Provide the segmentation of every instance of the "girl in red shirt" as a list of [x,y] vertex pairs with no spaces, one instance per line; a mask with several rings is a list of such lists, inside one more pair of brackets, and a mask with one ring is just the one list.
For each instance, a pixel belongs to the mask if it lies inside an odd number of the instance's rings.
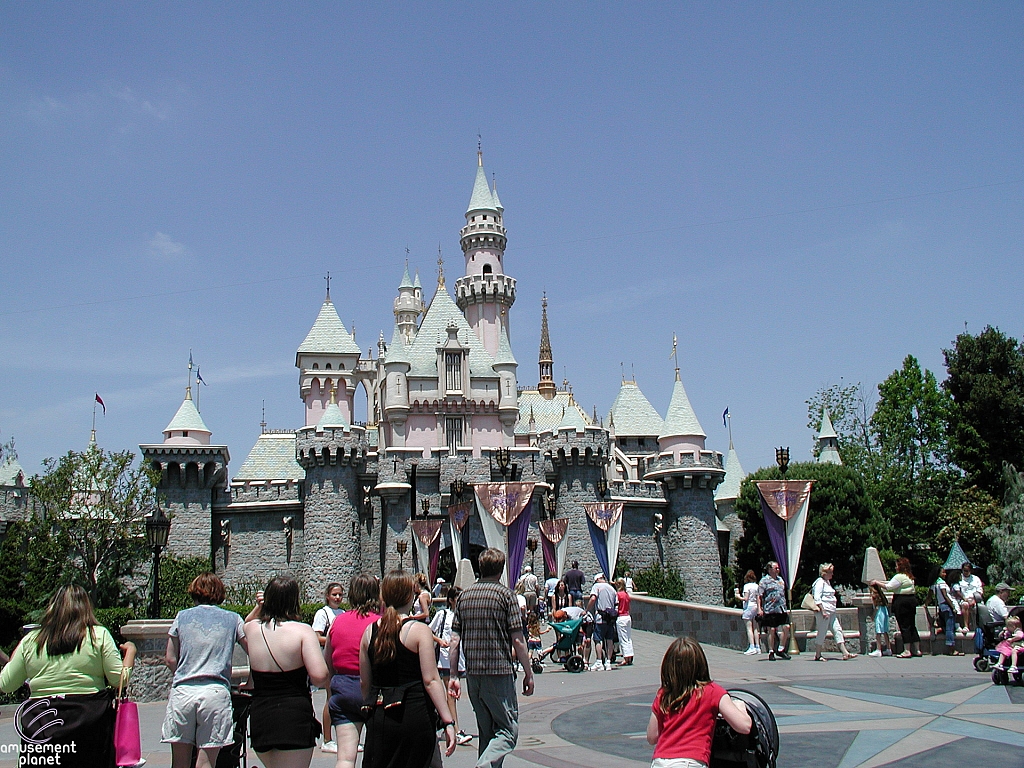
[[661,686],[652,705],[652,713],[647,728],[647,741],[655,746],[652,768],[705,768],[709,763],[716,718],[719,713],[736,732],[747,735],[752,727],[752,721],[744,703],[733,700],[723,688],[711,681],[706,657],[699,643],[691,637],[680,637],[675,640],[665,654],[661,667]]

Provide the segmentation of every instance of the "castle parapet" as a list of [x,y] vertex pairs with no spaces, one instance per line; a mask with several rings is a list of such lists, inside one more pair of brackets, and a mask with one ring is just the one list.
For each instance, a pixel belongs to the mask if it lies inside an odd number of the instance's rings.
[[326,427],[319,431],[313,426],[306,427],[296,432],[296,458],[299,464],[307,469],[320,466],[351,465],[359,465],[365,462],[370,449],[366,437],[366,431],[364,427],[353,425],[346,427]]
[[490,273],[488,274],[473,274],[460,277],[455,284],[455,299],[458,307],[464,311],[470,305],[489,302],[497,302],[509,308],[514,302],[516,295],[516,279],[503,274]]

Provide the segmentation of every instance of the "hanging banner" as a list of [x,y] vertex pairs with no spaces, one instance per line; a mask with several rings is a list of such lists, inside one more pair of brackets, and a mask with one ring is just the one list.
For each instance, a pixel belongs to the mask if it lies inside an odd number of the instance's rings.
[[539,525],[543,555],[548,574],[560,578],[565,564],[568,541],[567,531],[569,522],[568,518],[558,518],[551,520],[540,520]]
[[590,520],[602,530],[606,532],[617,522],[621,515],[624,504],[623,502],[601,502],[597,503],[584,503],[583,506]]
[[427,573],[431,584],[435,583],[440,549],[440,533],[444,520],[415,520],[410,522],[413,533],[413,540],[416,546],[417,555],[420,565]]
[[506,554],[506,571],[502,577],[502,583],[509,587],[518,579],[519,571],[524,559],[529,524],[531,515],[522,513],[531,502],[535,483],[530,482],[474,484],[473,489],[487,546],[499,549]]
[[515,520],[531,501],[535,485],[534,482],[503,482],[495,483],[474,484],[473,488],[478,504],[502,526],[508,527]]
[[472,512],[473,508],[473,502],[464,502],[459,504],[449,505],[449,520],[453,554],[454,559],[457,564],[462,560],[462,531]]
[[798,568],[806,524],[811,492],[814,481],[757,481],[762,510],[773,551],[779,564],[783,579],[791,589]]

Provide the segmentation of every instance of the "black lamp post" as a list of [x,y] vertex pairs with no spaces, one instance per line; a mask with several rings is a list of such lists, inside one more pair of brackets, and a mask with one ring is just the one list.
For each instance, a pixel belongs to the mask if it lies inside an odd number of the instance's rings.
[[790,459],[790,451],[788,447],[780,447],[776,449],[776,460],[780,470],[781,474],[785,477],[788,467]]
[[606,496],[608,489],[608,484],[606,479],[602,476],[597,479],[596,488],[597,492],[602,499]]
[[556,499],[553,493],[548,493],[546,500],[546,508],[548,513],[549,519],[554,519],[556,511],[557,503]]
[[421,500],[422,511],[424,519],[429,518],[430,504],[429,498],[423,497]]
[[408,549],[408,543],[405,539],[401,539],[397,541],[396,546],[397,551],[400,556],[400,565],[399,570],[404,570],[404,556]]
[[531,537],[527,541],[527,548],[531,554],[531,568],[535,573],[535,554],[538,547],[538,539]]
[[511,452],[509,448],[498,448],[495,452],[495,459],[504,483],[511,465]]
[[153,575],[152,597],[149,614],[151,619],[160,619],[160,613],[159,574],[160,554],[167,544],[171,522],[158,505],[156,511],[145,520],[147,544],[153,552],[153,563],[152,567]]
[[450,482],[450,491],[454,501],[459,502],[461,499],[467,488],[467,482],[462,478],[456,478]]

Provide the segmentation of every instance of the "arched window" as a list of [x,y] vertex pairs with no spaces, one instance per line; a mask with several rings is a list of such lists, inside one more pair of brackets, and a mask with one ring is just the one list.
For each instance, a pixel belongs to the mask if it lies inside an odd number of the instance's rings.
[[489,264],[485,264],[483,267],[483,274],[492,274],[492,266]]
[[313,363],[312,368],[314,370],[318,370],[319,368],[319,364],[317,363]]

